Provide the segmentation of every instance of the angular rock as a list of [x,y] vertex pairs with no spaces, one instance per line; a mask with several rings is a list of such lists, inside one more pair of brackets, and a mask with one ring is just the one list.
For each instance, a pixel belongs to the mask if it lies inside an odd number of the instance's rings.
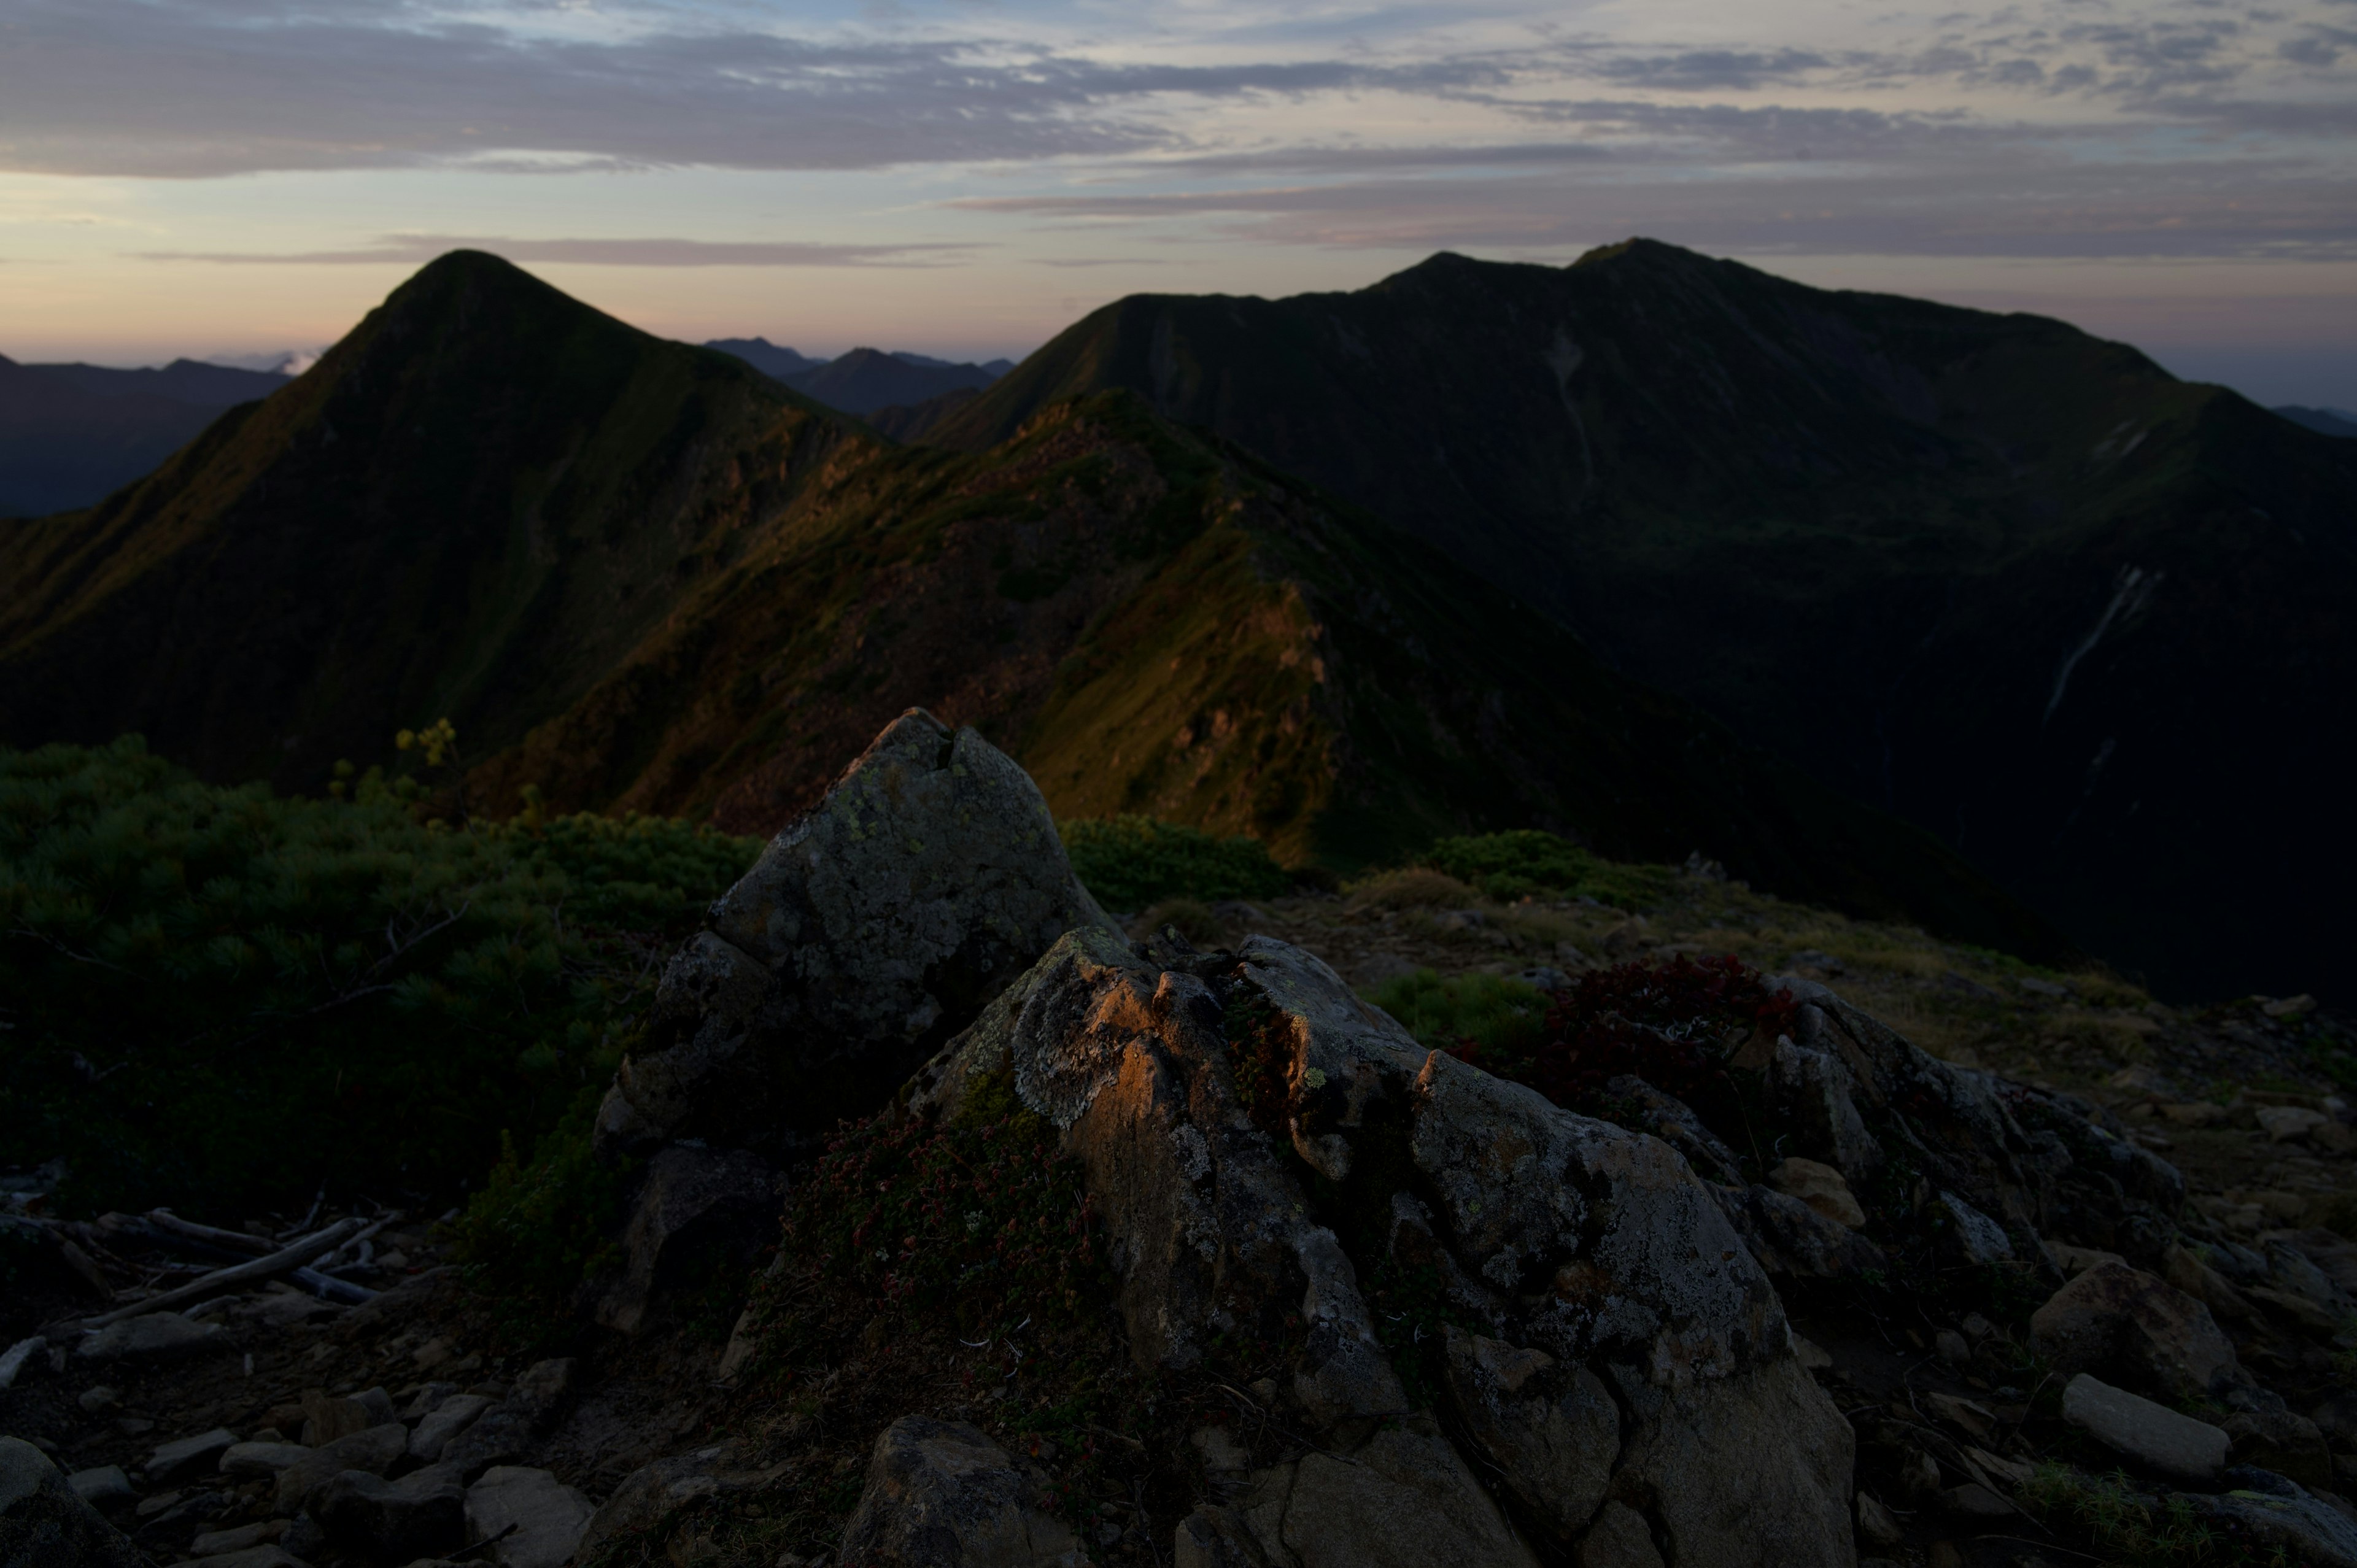
[[1941,1240],[1950,1254],[1966,1264],[1978,1265],[1994,1263],[2011,1259],[2016,1254],[2004,1227],[1953,1192],[1941,1191],[1934,1201],[1944,1220]]
[[1757,1184],[1748,1188],[1714,1187],[1712,1196],[1753,1257],[1770,1273],[1812,1278],[1855,1278],[1867,1272],[1887,1269],[1888,1261],[1880,1248],[1858,1231],[1848,1228],[1796,1197]]
[[862,1497],[842,1536],[842,1560],[904,1568],[1082,1568],[1089,1556],[1067,1526],[1041,1508],[1044,1477],[1015,1460],[970,1424],[904,1415],[878,1436]]
[[249,1442],[232,1445],[221,1454],[218,1466],[220,1473],[225,1476],[247,1477],[274,1477],[310,1455],[314,1451],[304,1444],[274,1442]]
[[1465,1433],[1501,1473],[1507,1489],[1555,1535],[1567,1541],[1595,1513],[1611,1480],[1620,1452],[1620,1411],[1605,1385],[1584,1366],[1566,1367],[1543,1351],[1519,1348],[1451,1326],[1447,1330],[1445,1374],[1450,1403]]
[[1579,1568],[1663,1568],[1663,1560],[1656,1546],[1644,1516],[1621,1502],[1605,1503],[1579,1545],[1575,1559]]
[[399,1420],[389,1394],[380,1386],[355,1396],[334,1397],[316,1389],[306,1393],[301,1402],[306,1416],[300,1438],[307,1446],[317,1447],[359,1432]]
[[0,1437],[0,1563],[11,1568],[145,1568],[141,1552],[73,1489],[63,1474],[34,1445],[16,1437]]
[[468,1526],[475,1540],[497,1540],[490,1554],[503,1568],[560,1568],[574,1556],[595,1510],[581,1492],[560,1482],[547,1470],[516,1466],[494,1466],[466,1490],[464,1509]]
[[2335,1477],[2331,1456],[2324,1434],[2313,1422],[2286,1410],[2239,1412],[2220,1423],[2231,1441],[2229,1461],[2232,1466],[2257,1467],[2279,1474],[2307,1487],[2330,1487]]
[[724,1449],[716,1447],[651,1462],[629,1475],[593,1515],[576,1552],[581,1562],[595,1561],[608,1546],[633,1538],[652,1534],[675,1509],[699,1498],[744,1489],[761,1481],[764,1473],[731,1471],[721,1464]]
[[783,1178],[758,1155],[745,1149],[722,1150],[677,1144],[662,1149],[649,1160],[622,1236],[623,1266],[597,1305],[598,1322],[627,1333],[642,1327],[657,1292],[682,1268],[706,1269],[725,1262],[743,1266],[764,1241],[774,1238],[784,1189]]
[[753,868],[714,906],[708,929],[691,940],[666,970],[647,1029],[650,1049],[626,1061],[599,1114],[598,1147],[617,1153],[686,1137],[780,1157],[841,1116],[868,1111],[1069,929],[1114,928],[1070,870],[1050,811],[1024,770],[970,729],[953,731],[915,708],[884,730],[814,809],[773,838]]
[[2195,1496],[2190,1499],[2199,1518],[2219,1522],[2237,1543],[2255,1548],[2259,1561],[2276,1552],[2305,1568],[2357,1568],[2357,1528],[2341,1512],[2288,1479],[2266,1471],[2237,1467],[2223,1477],[2233,1489],[2221,1496]]
[[2152,1275],[2117,1262],[2088,1269],[2056,1293],[2031,1317],[2033,1341],[2062,1372],[2108,1373],[2118,1382],[2158,1389],[2179,1398],[2212,1398],[2234,1406],[2250,1402],[2251,1385],[2232,1344],[2215,1324],[2207,1306]]
[[577,1363],[572,1358],[534,1362],[517,1377],[507,1399],[488,1409],[445,1444],[439,1463],[458,1466],[465,1479],[472,1481],[489,1468],[526,1456],[534,1437],[553,1423],[571,1389]]
[[270,1520],[226,1530],[199,1533],[189,1544],[188,1554],[197,1558],[250,1550],[256,1546],[275,1541],[284,1534],[289,1521]]
[[218,1323],[197,1324],[175,1312],[145,1315],[118,1322],[85,1336],[75,1350],[80,1359],[96,1362],[142,1362],[172,1360],[210,1349],[221,1342],[225,1332]]
[[[1797,1147],[1848,1179],[1863,1180],[1881,1165],[1886,1154],[1867,1126],[1855,1101],[1858,1082],[1851,1067],[1834,1050],[1798,1045],[1789,1039],[1779,1039],[1770,1053],[1766,1074],[1769,1091],[1780,1113],[1780,1123],[1791,1129]],[[1831,1216],[1846,1224],[1859,1224],[1836,1214]]]
[[1846,1229],[1857,1230],[1866,1225],[1866,1215],[1840,1169],[1816,1161],[1795,1156],[1783,1159],[1769,1174],[1768,1185],[1779,1193],[1800,1200],[1817,1212]]
[[437,1461],[451,1440],[494,1403],[487,1395],[454,1394],[444,1400],[412,1430],[408,1448],[409,1455],[430,1465]]
[[[1774,1560],[1845,1565],[1853,1560],[1849,1426],[1799,1365],[1775,1292],[1686,1160],[1660,1140],[1559,1110],[1538,1094],[1418,1045],[1308,953],[1261,936],[1232,955],[1181,955],[1167,968],[1105,937],[1073,932],[913,1080],[905,1101],[912,1114],[952,1116],[972,1086],[1004,1073],[1025,1105],[1054,1122],[1081,1163],[1124,1285],[1123,1310],[1141,1359],[1183,1367],[1216,1330],[1270,1333],[1277,1313],[1298,1313],[1310,1341],[1290,1390],[1308,1425],[1340,1443],[1405,1404],[1356,1281],[1383,1263],[1439,1278],[1448,1300],[1507,1351],[1459,1369],[1467,1403],[1480,1410],[1484,1456],[1566,1512],[1544,1522],[1564,1541],[1586,1531],[1592,1484],[1539,1475],[1535,1460],[1564,1436],[1547,1423],[1584,1374],[1624,1412],[1612,1490],[1663,1498],[1654,1521],[1680,1563],[1733,1563],[1762,1544]],[[1311,1211],[1310,1194],[1269,1154],[1279,1137],[1319,1176],[1318,1203],[1349,1221],[1370,1251],[1354,1260]],[[1554,1402],[1480,1380],[1513,1371],[1501,1355],[1521,1349],[1546,1357]],[[1259,1085],[1251,1114],[1236,1098],[1239,1071]],[[1252,1019],[1247,1038],[1230,1042],[1222,1022]],[[1254,1526],[1273,1561],[1290,1544]],[[1269,1104],[1272,1077],[1286,1086],[1282,1105]]]
[[391,1481],[358,1469],[341,1472],[313,1492],[308,1509],[330,1541],[384,1563],[406,1563],[422,1557],[437,1557],[461,1547],[467,1541],[468,1517],[467,1496],[454,1471],[446,1466],[429,1466]]
[[1175,1533],[1172,1557],[1173,1568],[1268,1568],[1268,1560],[1242,1518],[1232,1509],[1207,1504],[1200,1506],[1181,1521]]
[[221,1553],[195,1560],[185,1568],[309,1568],[308,1564],[290,1552],[281,1543],[265,1543],[238,1551]]
[[145,1477],[152,1483],[167,1482],[188,1472],[217,1469],[220,1457],[238,1443],[235,1434],[218,1428],[204,1434],[159,1445],[153,1452],[145,1468]]
[[291,1515],[306,1509],[317,1489],[346,1470],[359,1470],[381,1477],[406,1454],[408,1429],[395,1423],[354,1433],[310,1452],[278,1474],[274,1495],[278,1513]]
[[1415,1568],[1437,1563],[1482,1564],[1484,1568],[1536,1568],[1537,1561],[1428,1417],[1411,1417],[1386,1424],[1346,1456],[1315,1450],[1263,1474],[1240,1510],[1268,1559],[1309,1568]]
[[2080,1372],[2064,1387],[2063,1417],[2115,1451],[2177,1479],[2205,1483],[2215,1479],[2224,1471],[2232,1439],[2218,1428]]
[[1746,1186],[1738,1158],[1688,1105],[1633,1075],[1620,1075],[1608,1081],[1605,1091],[1610,1101],[1629,1108],[1621,1119],[1631,1130],[1650,1133],[1678,1151],[1698,1176],[1716,1185],[1737,1188]]
[[68,1484],[78,1497],[102,1509],[118,1506],[132,1501],[135,1494],[124,1471],[119,1466],[109,1466],[74,1472],[67,1477]]
[[2357,1453],[2357,1392],[2344,1391],[2332,1393],[2309,1412],[2309,1419],[2316,1424],[2335,1453]]
[[35,1360],[38,1354],[45,1359],[48,1346],[44,1336],[35,1335],[17,1341],[0,1353],[0,1391],[11,1388],[22,1371],[29,1366],[40,1364]]
[[2330,1120],[2324,1113],[2305,1107],[2287,1106],[2262,1106],[2254,1113],[2259,1125],[2273,1142],[2285,1142],[2305,1138]]
[[[1239,1330],[1275,1337],[1286,1315],[1299,1315],[1305,1344],[1291,1391],[1317,1422],[1403,1412],[1406,1398],[1379,1348],[1352,1265],[1332,1231],[1309,1219],[1308,1196],[1238,1101],[1216,998],[1198,977],[1146,964],[1119,939],[1082,928],[1060,941],[913,1084],[909,1104],[921,1113],[952,1115],[970,1085],[991,1074],[1008,1073],[1022,1101],[1055,1123],[1082,1167],[1123,1284],[1120,1302],[1134,1353],[1146,1366],[1192,1366],[1214,1335]],[[1353,1080],[1340,1062],[1322,1080],[1339,1092]],[[1330,1152],[1314,1133],[1295,1132],[1295,1144]]]

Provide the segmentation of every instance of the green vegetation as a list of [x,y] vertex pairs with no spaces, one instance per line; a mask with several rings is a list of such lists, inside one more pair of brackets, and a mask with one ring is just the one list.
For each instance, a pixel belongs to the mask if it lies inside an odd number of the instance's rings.
[[2043,1463],[2019,1494],[2020,1503],[2054,1527],[2086,1539],[2108,1562],[2143,1568],[2178,1568],[2181,1565],[2247,1565],[2251,1568],[2287,1568],[2288,1559],[2279,1552],[2262,1552],[2225,1538],[2201,1520],[2182,1494],[2161,1499],[2136,1491],[2123,1474],[2094,1477],[2057,1463]]
[[1484,1060],[1526,1058],[1536,1050],[1548,1007],[1547,997],[1535,988],[1519,980],[1477,972],[1445,979],[1429,968],[1393,979],[1378,989],[1373,1000],[1411,1032],[1422,1045],[1434,1048],[1458,1047],[1469,1042],[1479,1046]]
[[1660,902],[1675,887],[1679,873],[1671,866],[1627,864],[1604,859],[1555,834],[1535,829],[1440,839],[1419,857],[1420,863],[1480,888],[1491,898],[1508,902],[1527,896],[1591,898],[1615,908],[1635,910]]
[[1170,897],[1214,900],[1275,897],[1288,890],[1289,879],[1259,840],[1247,836],[1218,837],[1193,828],[1144,815],[1121,815],[1104,819],[1071,821],[1060,825],[1066,849],[1081,882],[1109,909],[1133,912]]
[[78,1210],[168,1203],[228,1222],[307,1197],[318,1186],[386,1198],[447,1195],[491,1165],[506,1132],[529,1139],[605,1080],[670,951],[708,902],[750,863],[759,844],[667,820],[583,817],[457,830],[420,817],[417,785],[363,777],[348,800],[274,798],[264,786],[208,786],[126,737],[99,750],[59,746],[0,757],[0,1147],[19,1163],[64,1156],[71,1172],[66,1203]]

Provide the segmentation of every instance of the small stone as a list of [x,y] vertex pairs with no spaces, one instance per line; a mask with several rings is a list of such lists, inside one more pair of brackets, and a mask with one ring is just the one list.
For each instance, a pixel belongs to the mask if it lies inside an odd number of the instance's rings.
[[1941,1393],[1928,1393],[1925,1400],[1941,1419],[1975,1437],[1986,1440],[1995,1434],[1996,1423],[1993,1412],[1970,1400]]
[[1644,1516],[1621,1502],[1610,1501],[1599,1509],[1577,1551],[1578,1568],[1663,1568],[1663,1561]]
[[310,1452],[279,1474],[274,1492],[278,1511],[291,1515],[307,1508],[313,1493],[343,1471],[356,1469],[381,1475],[406,1455],[409,1432],[396,1422],[351,1434]]
[[2090,1269],[2105,1262],[2126,1263],[2126,1259],[2119,1253],[2080,1246],[2049,1238],[2044,1241],[2048,1251],[2067,1278],[2073,1278]]
[[77,1398],[77,1403],[86,1412],[95,1414],[121,1408],[122,1397],[119,1390],[104,1385],[97,1385],[82,1391]]
[[490,1549],[493,1559],[503,1568],[561,1568],[576,1552],[595,1510],[581,1492],[560,1482],[547,1470],[503,1466],[491,1467],[465,1493],[465,1520],[475,1540],[490,1540],[511,1530]]
[[433,1412],[421,1420],[410,1437],[409,1455],[428,1464],[438,1461],[450,1442],[494,1402],[483,1395],[455,1394],[441,1403]]
[[2298,1140],[2307,1136],[2330,1120],[2319,1112],[2297,1106],[2267,1106],[2258,1108],[2255,1113],[2256,1121],[2272,1141],[2278,1143]]
[[2250,1386],[2232,1344],[2219,1329],[2207,1306],[2155,1276],[2122,1263],[2107,1262],[2086,1271],[2053,1294],[2032,1316],[2032,1339],[2061,1371],[2108,1371],[2181,1398],[2216,1398]]
[[1783,1159],[1769,1173],[1768,1183],[1774,1189],[1799,1199],[1837,1223],[1853,1230],[1863,1228],[1867,1219],[1840,1170],[1823,1163],[1795,1156]]
[[2255,1466],[2285,1476],[2309,1488],[2329,1486],[2335,1477],[2326,1438],[2314,1422],[2288,1411],[2239,1412],[2221,1423],[2231,1440],[2230,1463],[2236,1466]]
[[1933,1204],[1934,1209],[1943,1209],[1949,1222],[1941,1235],[1945,1249],[1969,1264],[1980,1265],[2009,1260],[2015,1255],[2012,1245],[2002,1226],[1953,1192],[1942,1191]]
[[1971,1347],[1961,1333],[1952,1329],[1941,1329],[1934,1335],[1934,1348],[1939,1359],[1952,1366],[1960,1367],[1968,1363],[1971,1358]]
[[430,1466],[392,1482],[357,1469],[335,1476],[313,1495],[309,1509],[331,1541],[385,1563],[405,1563],[420,1557],[437,1557],[462,1545],[468,1536],[467,1499],[455,1472],[445,1466]]
[[226,1333],[219,1324],[198,1324],[178,1314],[167,1312],[135,1316],[87,1335],[75,1350],[78,1357],[88,1361],[163,1361],[199,1353],[219,1344]]
[[302,1444],[274,1441],[251,1441],[231,1446],[221,1454],[219,1471],[225,1476],[250,1477],[274,1477],[311,1454],[313,1450]]
[[381,1386],[354,1396],[332,1397],[318,1390],[306,1394],[302,1402],[305,1414],[302,1440],[307,1445],[317,1447],[356,1433],[399,1419],[389,1394]]
[[85,1501],[102,1509],[131,1501],[135,1494],[124,1471],[118,1466],[109,1466],[74,1472],[66,1478],[73,1491]]
[[2113,1449],[2176,1478],[2200,1482],[2214,1481],[2224,1470],[2231,1440],[2224,1431],[2082,1373],[2072,1379],[2064,1390],[2063,1412],[2066,1420]]
[[1887,1506],[1861,1489],[1856,1498],[1859,1538],[1867,1545],[1886,1549],[1895,1549],[1903,1543],[1904,1534],[1895,1517]]
[[400,1413],[404,1421],[416,1421],[434,1412],[446,1402],[462,1391],[461,1386],[455,1381],[427,1381],[416,1390],[409,1403]]
[[2012,1504],[1976,1481],[1947,1488],[1943,1494],[1943,1504],[1950,1513],[1963,1518],[1990,1520],[2006,1518],[2016,1512]]
[[2162,1105],[2159,1112],[2175,1124],[2191,1128],[2206,1128],[2222,1125],[2232,1120],[2233,1112],[2227,1108],[2207,1101]]
[[248,1550],[258,1545],[277,1541],[285,1531],[288,1522],[283,1519],[252,1523],[229,1530],[200,1533],[189,1543],[188,1555],[198,1558]]
[[238,1443],[236,1435],[226,1429],[217,1428],[205,1434],[156,1446],[145,1468],[146,1477],[152,1482],[168,1481],[187,1471],[215,1468],[221,1455]]
[[26,1366],[35,1364],[36,1352],[45,1354],[48,1347],[45,1337],[35,1335],[16,1342],[0,1355],[0,1391],[11,1388]]

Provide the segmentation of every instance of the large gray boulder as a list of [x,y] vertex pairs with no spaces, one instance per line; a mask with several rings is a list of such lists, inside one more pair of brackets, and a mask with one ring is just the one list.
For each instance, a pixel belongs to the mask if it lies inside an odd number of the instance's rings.
[[872,1112],[909,1073],[1070,929],[1111,925],[1071,872],[1046,801],[1023,769],[970,729],[952,730],[919,708],[888,725],[811,811],[780,832],[668,967],[649,1022],[648,1048],[626,1061],[602,1107],[596,1134],[601,1150],[640,1152],[682,1137],[784,1157],[841,1117]]
[[136,1548],[72,1488],[64,1474],[35,1445],[15,1437],[0,1437],[0,1568],[143,1568],[144,1559]]
[[[1628,1536],[1664,1541],[1671,1561],[1709,1568],[1851,1563],[1850,1427],[1798,1363],[1778,1296],[1705,1182],[1662,1140],[1561,1110],[1535,1092],[1424,1047],[1308,952],[1257,936],[1238,953],[1153,961],[1101,932],[1068,935],[909,1084],[909,1114],[951,1117],[985,1082],[1000,1081],[1059,1129],[1102,1217],[1134,1354],[1166,1369],[1193,1364],[1214,1334],[1242,1332],[1279,1343],[1284,1319],[1300,1324],[1286,1414],[1318,1436],[1318,1452],[1255,1477],[1253,1500],[1192,1516],[1174,1546],[1193,1562],[1406,1562],[1521,1563],[1531,1557],[1473,1476],[1491,1474],[1562,1553]],[[1484,1326],[1449,1337],[1441,1380],[1466,1452],[1407,1402],[1360,1284],[1383,1268],[1438,1278],[1458,1319]],[[1281,1139],[1318,1178],[1311,1191],[1277,1155]]]
[[1090,1558],[1068,1526],[1043,1509],[1044,1477],[1009,1455],[973,1425],[907,1415],[893,1423],[877,1441],[860,1502],[844,1531],[841,1560],[882,1568],[1084,1568]]

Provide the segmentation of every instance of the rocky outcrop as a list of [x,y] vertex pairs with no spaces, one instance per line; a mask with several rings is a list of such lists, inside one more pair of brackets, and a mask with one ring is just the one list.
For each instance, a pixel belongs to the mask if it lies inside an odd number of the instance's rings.
[[[1081,930],[1063,939],[909,1086],[909,1113],[949,1116],[986,1079],[1004,1079],[1025,1105],[1052,1122],[1082,1167],[1118,1273],[1134,1354],[1165,1369],[1192,1365],[1212,1335],[1240,1331],[1296,1347],[1286,1414],[1322,1438],[1313,1452],[1252,1477],[1250,1498],[1190,1520],[1180,1544],[1202,1562],[1521,1562],[1529,1554],[1468,1461],[1428,1416],[1412,1412],[1360,1284],[1374,1270],[1431,1270],[1461,1326],[1447,1339],[1446,1412],[1532,1530],[1570,1550],[1600,1528],[1619,1539],[1633,1515],[1680,1564],[1840,1564],[1852,1561],[1849,1427],[1797,1363],[1776,1292],[1706,1186],[1667,1143],[1557,1108],[1536,1092],[1420,1046],[1308,952],[1260,937],[1231,954],[1148,960],[1117,939]],[[1317,1177],[1313,1192],[1275,1156],[1281,1138]]]
[[137,1549],[70,1487],[66,1477],[38,1448],[16,1437],[0,1437],[0,1562],[11,1568],[142,1568],[144,1560]]
[[888,1568],[1083,1568],[1090,1559],[1070,1528],[1043,1508],[1044,1478],[1004,1452],[971,1424],[909,1416],[898,1420],[877,1439],[861,1500],[842,1535],[841,1561]]
[[952,730],[914,708],[881,733],[813,810],[779,833],[666,970],[648,1027],[648,1047],[625,1062],[601,1110],[597,1134],[601,1150],[641,1152],[682,1137],[779,1158],[844,1114],[863,1114],[1070,929],[1111,926],[1070,870],[1051,814],[1028,774],[971,729]]

